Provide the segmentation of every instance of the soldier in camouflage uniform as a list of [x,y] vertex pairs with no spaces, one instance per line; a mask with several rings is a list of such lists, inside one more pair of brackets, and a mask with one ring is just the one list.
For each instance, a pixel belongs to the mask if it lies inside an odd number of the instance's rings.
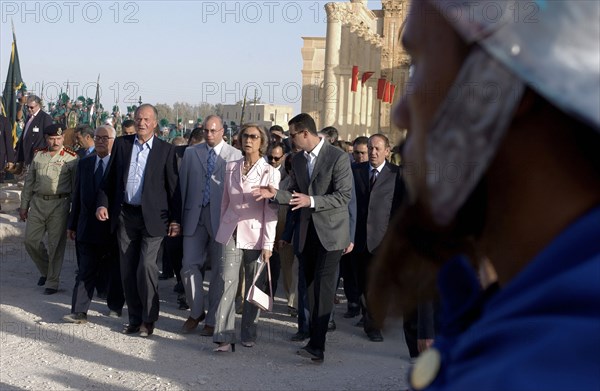
[[[46,141],[48,146],[36,152],[26,178],[21,197],[21,202],[19,213],[22,221],[27,221],[25,237],[25,248],[37,267],[41,275],[38,286],[47,285],[44,294],[53,294],[58,291],[59,281],[66,244],[66,230],[67,220],[70,208],[70,196],[74,186],[77,162],[77,154],[72,150],[64,146],[63,130],[59,125],[53,124],[44,130]],[[48,232],[48,249],[44,246],[43,237]]]

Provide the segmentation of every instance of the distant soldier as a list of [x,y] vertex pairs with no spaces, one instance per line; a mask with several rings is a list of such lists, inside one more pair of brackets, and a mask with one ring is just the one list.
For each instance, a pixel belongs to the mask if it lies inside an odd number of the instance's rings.
[[[25,236],[25,248],[37,267],[41,275],[38,286],[47,285],[44,294],[50,295],[57,292],[66,243],[66,232],[67,220],[70,208],[70,196],[74,186],[77,161],[77,154],[72,150],[63,146],[64,139],[63,130],[59,125],[54,124],[47,127],[44,131],[47,147],[36,152],[26,178],[21,197],[21,202],[19,213],[22,221],[27,221]],[[43,243],[43,235],[48,232],[48,250]]]

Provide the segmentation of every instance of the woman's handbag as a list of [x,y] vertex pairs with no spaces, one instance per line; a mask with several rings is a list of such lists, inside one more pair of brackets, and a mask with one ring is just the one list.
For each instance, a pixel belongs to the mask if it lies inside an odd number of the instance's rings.
[[273,298],[271,294],[267,294],[257,287],[256,283],[266,263],[267,264],[269,287],[269,292],[272,292],[270,265],[268,262],[262,262],[259,257],[258,261],[260,265],[255,275],[252,285],[249,290],[246,300],[253,304],[259,308],[266,311],[272,311],[273,303]]

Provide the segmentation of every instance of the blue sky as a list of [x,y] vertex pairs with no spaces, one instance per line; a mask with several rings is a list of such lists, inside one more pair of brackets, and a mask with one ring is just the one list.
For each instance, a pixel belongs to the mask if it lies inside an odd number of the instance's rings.
[[[46,100],[53,97],[69,83],[70,96],[85,95],[94,98],[96,79],[100,73],[101,101],[105,108],[117,102],[122,110],[142,97],[143,102],[172,104],[177,101],[195,104],[202,102],[217,103],[233,103],[243,98],[243,91],[248,87],[248,98],[253,97],[255,87],[264,102],[293,105],[296,112],[300,109],[300,96],[303,36],[326,36],[325,1],[303,1],[9,1],[0,1],[0,79],[4,85],[12,40],[11,19],[14,23],[23,77],[30,90],[39,93],[43,81]],[[370,1],[370,7],[380,8],[380,1]]]

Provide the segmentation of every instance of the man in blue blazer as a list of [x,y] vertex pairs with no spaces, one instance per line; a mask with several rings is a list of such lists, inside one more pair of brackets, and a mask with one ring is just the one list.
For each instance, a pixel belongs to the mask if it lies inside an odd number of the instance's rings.
[[115,129],[107,124],[96,129],[94,138],[95,152],[80,160],[78,164],[75,188],[73,194],[67,233],[72,240],[76,240],[78,271],[73,292],[71,312],[63,318],[65,321],[78,324],[87,322],[87,312],[91,303],[94,290],[99,282],[98,274],[101,269],[107,269],[109,276],[107,298],[107,303],[110,310],[109,317],[120,317],[125,300],[121,282],[116,237],[110,233],[110,221],[99,221],[95,216],[97,195],[110,158],[110,154],[116,135]]

